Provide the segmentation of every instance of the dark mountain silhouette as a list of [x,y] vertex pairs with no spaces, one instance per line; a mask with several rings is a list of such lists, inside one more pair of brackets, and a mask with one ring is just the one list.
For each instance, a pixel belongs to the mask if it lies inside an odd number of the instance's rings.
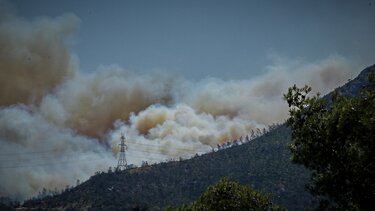
[[[360,95],[360,92],[365,88],[370,88],[368,87],[374,88],[369,79],[368,74],[372,72],[375,72],[375,64],[373,65],[368,67],[363,70],[355,79],[351,80],[350,80],[344,85],[335,89],[336,93],[343,96],[352,97]],[[331,101],[334,92],[330,92],[332,93],[327,94],[324,98],[330,101]]]
[[[228,176],[243,184],[247,184],[260,191],[272,194],[272,200],[291,210],[300,210],[307,207],[311,207],[315,204],[313,198],[305,188],[311,173],[304,168],[291,163],[288,147],[291,131],[284,125],[280,125],[261,136],[247,143],[196,157],[188,160],[163,163],[125,170],[120,172],[102,173],[93,176],[87,181],[76,187],[66,191],[59,195],[46,197],[42,199],[26,201],[23,206],[27,208],[56,209],[75,209],[124,210],[137,208],[161,209],[167,206],[176,206],[196,200],[206,189],[210,185],[215,183],[224,176]],[[375,64],[362,71],[359,76],[337,89],[338,93],[348,96],[357,96],[362,88],[370,84],[366,75],[370,72],[375,72]],[[329,94],[324,98],[331,99],[333,94]]]

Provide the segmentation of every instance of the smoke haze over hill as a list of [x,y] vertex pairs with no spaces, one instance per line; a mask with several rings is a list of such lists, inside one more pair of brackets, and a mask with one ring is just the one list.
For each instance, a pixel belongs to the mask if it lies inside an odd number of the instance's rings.
[[128,162],[139,165],[143,161],[155,162],[171,158],[186,157],[211,150],[216,144],[235,139],[248,134],[256,128],[263,128],[272,123],[281,122],[287,118],[287,108],[282,99],[282,93],[295,83],[312,85],[315,90],[325,93],[342,84],[354,75],[350,61],[338,55],[334,55],[321,61],[309,62],[301,62],[278,58],[262,75],[242,80],[226,80],[214,78],[204,78],[198,81],[192,81],[179,76],[173,76],[163,73],[136,73],[116,65],[102,66],[90,73],[84,73],[79,70],[78,60],[71,52],[71,39],[79,27],[80,19],[71,13],[55,18],[38,18],[31,21],[12,16],[0,20],[0,111],[0,195],[16,197],[23,199],[37,193],[43,187],[60,189],[69,184],[74,184],[77,179],[85,180],[96,171],[102,171],[116,164],[116,158],[113,154],[119,141],[120,133],[125,131],[128,147]]

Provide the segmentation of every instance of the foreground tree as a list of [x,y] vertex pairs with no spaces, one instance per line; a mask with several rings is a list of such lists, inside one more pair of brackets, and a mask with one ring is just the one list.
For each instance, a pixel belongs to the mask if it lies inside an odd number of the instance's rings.
[[250,188],[250,187],[241,185],[237,182],[224,177],[218,183],[214,185],[209,187],[206,192],[202,194],[200,198],[195,202],[189,205],[185,205],[176,210],[198,210],[202,211],[207,210],[248,210],[283,210],[278,206],[272,205],[269,197]]
[[354,98],[347,98],[335,95],[333,97],[333,103],[329,105],[317,95],[312,97],[307,97],[312,88],[306,86],[302,88],[292,86],[284,96],[290,108],[290,117],[286,123],[293,129],[292,136],[293,141],[290,147],[292,154],[292,161],[303,165],[312,171],[312,181],[309,187],[312,193],[320,198],[322,207],[331,206],[347,210],[375,210],[375,94],[373,90],[368,90],[362,93],[362,95]]

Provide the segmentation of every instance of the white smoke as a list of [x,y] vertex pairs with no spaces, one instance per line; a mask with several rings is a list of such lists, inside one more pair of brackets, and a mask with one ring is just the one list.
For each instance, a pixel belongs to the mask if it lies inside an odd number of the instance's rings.
[[128,135],[129,155],[130,162],[139,165],[143,159],[153,162],[169,158],[188,157],[195,154],[209,151],[218,144],[244,137],[257,128],[264,128],[273,123],[282,122],[287,119],[288,109],[282,98],[283,94],[289,87],[295,83],[301,86],[307,84],[313,87],[315,92],[327,93],[350,78],[353,74],[350,70],[349,65],[343,57],[333,56],[325,60],[313,64],[281,62],[269,67],[267,73],[258,77],[250,79],[225,81],[220,79],[209,78],[198,82],[185,81],[184,83],[179,83],[179,87],[175,88],[173,106],[153,105],[138,113],[131,113],[129,121],[117,124],[117,128],[113,133],[111,141],[113,146],[118,142],[121,131]]
[[67,185],[73,185],[77,179],[83,180],[87,179],[96,171],[107,170],[109,166],[113,164],[113,158],[105,147],[101,145],[96,141],[89,138],[78,135],[70,129],[57,127],[51,124],[43,118],[40,114],[29,111],[26,107],[18,106],[11,107],[0,109],[0,142],[2,147],[0,157],[1,161],[0,168],[1,183],[0,181],[0,195],[11,196],[20,198],[29,197],[35,194],[44,187],[51,189],[56,188],[61,189]]

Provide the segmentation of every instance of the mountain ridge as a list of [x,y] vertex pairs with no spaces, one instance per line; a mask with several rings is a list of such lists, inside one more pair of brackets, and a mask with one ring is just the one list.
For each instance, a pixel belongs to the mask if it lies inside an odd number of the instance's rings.
[[325,96],[322,98],[326,99],[331,100],[334,93],[335,92],[340,95],[350,97],[354,97],[359,95],[363,88],[367,87],[372,86],[370,81],[367,75],[371,72],[375,72],[375,64],[367,67],[359,73],[357,77],[356,77],[352,80],[350,80],[342,86],[337,88],[333,91],[329,93]]
[[[265,192],[273,193],[273,201],[277,203],[286,204],[289,209],[298,209],[307,204],[312,204],[312,198],[303,188],[309,177],[308,171],[302,167],[285,161],[290,157],[287,145],[290,139],[290,130],[284,126],[280,126],[262,136],[242,145],[232,147],[215,152],[208,153],[188,160],[167,162],[118,172],[106,173],[101,173],[93,176],[87,181],[78,186],[59,195],[39,200],[33,200],[25,202],[24,207],[76,209],[84,209],[88,207],[94,209],[131,209],[137,207],[149,208],[157,211],[167,206],[176,206],[193,201],[201,195],[209,185],[215,183],[224,176],[228,176],[244,184],[249,185],[258,190]],[[294,198],[300,199],[292,203]]]

